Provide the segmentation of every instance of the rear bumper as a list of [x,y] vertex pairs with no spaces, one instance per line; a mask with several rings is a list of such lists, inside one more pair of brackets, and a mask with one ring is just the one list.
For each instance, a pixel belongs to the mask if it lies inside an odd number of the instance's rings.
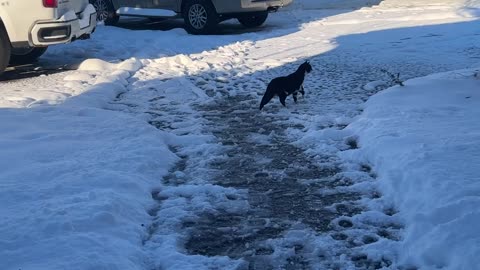
[[85,37],[92,33],[95,29],[96,25],[96,12],[94,7],[90,3],[81,14],[76,14],[72,11],[65,13],[60,19],[53,21],[43,21],[37,22],[32,26],[29,37],[29,45],[33,47],[40,46],[45,46],[57,44],[68,43],[77,39]]
[[226,1],[218,0],[216,6],[217,12],[221,14],[253,12],[258,12],[274,10],[291,4],[293,0],[242,0],[234,1],[232,0]]
[[293,0],[242,0],[242,8],[260,8],[265,10],[273,7],[278,8],[291,4]]

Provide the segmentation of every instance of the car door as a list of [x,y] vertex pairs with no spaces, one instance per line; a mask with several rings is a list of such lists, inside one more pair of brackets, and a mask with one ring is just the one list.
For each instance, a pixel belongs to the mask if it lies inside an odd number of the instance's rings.
[[178,3],[181,1],[177,0],[151,0],[153,5],[152,8],[161,9],[165,9],[175,11],[177,10]]
[[153,7],[153,3],[152,0],[112,0],[112,1],[114,5],[115,9],[117,9],[121,7],[127,7],[146,8],[151,8]]

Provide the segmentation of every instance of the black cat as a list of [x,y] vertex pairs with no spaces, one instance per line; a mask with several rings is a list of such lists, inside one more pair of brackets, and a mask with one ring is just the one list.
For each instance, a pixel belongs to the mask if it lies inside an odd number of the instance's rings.
[[299,91],[303,95],[305,94],[303,84],[306,73],[310,73],[312,71],[312,67],[308,61],[307,61],[302,64],[299,67],[295,72],[287,76],[274,78],[268,85],[267,89],[262,99],[260,106],[260,111],[275,95],[279,96],[280,101],[283,106],[286,106],[285,101],[288,95],[292,94],[294,101],[297,102],[297,96]]

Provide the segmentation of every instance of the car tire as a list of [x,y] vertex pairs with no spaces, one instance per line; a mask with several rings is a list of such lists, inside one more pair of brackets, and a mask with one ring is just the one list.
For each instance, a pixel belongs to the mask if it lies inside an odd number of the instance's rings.
[[8,65],[10,60],[11,49],[11,45],[7,34],[6,31],[2,25],[0,25],[0,74],[2,74]]
[[10,64],[15,64],[15,65],[32,63],[45,53],[48,47],[33,47],[28,49],[21,52],[13,50],[12,49],[10,60]]
[[250,28],[261,26],[266,20],[268,17],[268,12],[266,11],[264,12],[260,12],[248,14],[246,14],[242,16],[237,18],[240,23],[245,27]]
[[212,3],[208,0],[190,0],[185,3],[183,14],[184,19],[186,31],[191,34],[210,34],[214,32],[219,22],[220,22],[219,17]]
[[104,22],[105,25],[113,25],[117,24],[119,20],[119,16],[117,15],[111,0],[89,0],[89,1],[95,8],[97,12],[97,21],[100,22]]

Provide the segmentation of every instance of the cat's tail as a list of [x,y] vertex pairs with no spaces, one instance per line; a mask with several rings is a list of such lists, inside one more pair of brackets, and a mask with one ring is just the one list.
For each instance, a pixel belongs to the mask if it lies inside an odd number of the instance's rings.
[[262,110],[265,105],[275,96],[275,94],[271,87],[267,87],[267,89],[261,101],[260,106],[260,110]]

